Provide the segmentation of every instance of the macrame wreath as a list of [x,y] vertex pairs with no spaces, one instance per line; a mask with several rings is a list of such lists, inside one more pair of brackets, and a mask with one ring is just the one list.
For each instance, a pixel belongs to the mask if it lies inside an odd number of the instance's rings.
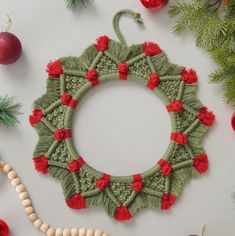
[[[77,210],[90,207],[104,207],[109,215],[120,221],[129,220],[142,208],[157,208],[163,210],[169,210],[176,200],[184,185],[189,179],[207,171],[208,167],[208,158],[201,144],[203,137],[213,123],[215,118],[214,114],[204,107],[196,97],[198,79],[194,70],[182,67],[169,62],[165,53],[156,43],[148,42],[128,47],[119,27],[119,21],[122,14],[127,13],[133,16],[138,23],[143,23],[139,14],[126,9],[116,14],[113,21],[114,27],[120,42],[112,40],[106,36],[99,37],[96,43],[87,48],[81,57],[65,57],[48,64],[47,69],[48,74],[47,91],[43,96],[35,101],[33,113],[30,117],[30,122],[35,128],[39,136],[39,140],[35,150],[33,159],[36,170],[44,174],[48,174],[61,181],[66,203],[69,207]],[[163,157],[154,164],[152,168],[144,172],[130,176],[112,176],[107,173],[101,173],[90,166],[75,148],[73,141],[72,121],[75,108],[79,105],[79,101],[88,90],[102,83],[116,80],[129,80],[141,83],[156,94],[164,103],[171,119],[172,129],[169,146]]]

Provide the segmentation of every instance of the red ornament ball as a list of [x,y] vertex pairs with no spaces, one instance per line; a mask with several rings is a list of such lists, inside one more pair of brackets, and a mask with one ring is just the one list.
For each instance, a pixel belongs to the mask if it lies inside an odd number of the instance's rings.
[[231,123],[233,129],[235,132],[235,111],[232,116]]
[[10,231],[8,225],[2,220],[0,220],[0,235],[3,236],[10,236]]
[[0,32],[0,64],[6,65],[14,63],[17,59],[18,60],[22,53],[22,46],[20,41],[14,34],[7,32]]
[[143,5],[147,8],[152,9],[159,9],[166,5],[168,1],[169,0],[140,0]]

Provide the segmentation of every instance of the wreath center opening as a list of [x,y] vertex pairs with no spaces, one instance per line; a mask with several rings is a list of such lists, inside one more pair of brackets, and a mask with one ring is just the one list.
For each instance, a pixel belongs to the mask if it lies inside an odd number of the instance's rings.
[[162,158],[168,147],[170,140],[171,126],[170,117],[162,100],[150,90],[146,88],[142,85],[131,81],[114,81],[101,84],[90,90],[79,100],[79,105],[75,110],[73,117],[73,128],[74,144],[78,152],[88,164],[97,170],[114,175],[123,176],[144,172],[152,167]]

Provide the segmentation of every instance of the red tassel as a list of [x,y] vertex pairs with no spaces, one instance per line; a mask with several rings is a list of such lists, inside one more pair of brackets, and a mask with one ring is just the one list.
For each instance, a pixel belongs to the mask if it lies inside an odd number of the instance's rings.
[[108,49],[109,39],[107,36],[103,36],[99,37],[96,41],[95,48],[98,50],[96,51],[103,52],[104,52]]
[[208,108],[204,107],[203,106],[200,110],[200,111],[198,115],[198,119],[200,120],[203,125],[208,126],[212,126],[214,124],[215,118],[215,114],[214,116],[213,112],[208,111]]
[[101,190],[105,190],[104,189],[109,186],[110,182],[110,175],[104,174],[103,175],[100,179],[99,178],[96,182],[96,186]]
[[148,56],[154,56],[161,53],[162,51],[158,44],[151,42],[145,42],[143,45],[143,49],[144,53]]
[[129,67],[130,66],[126,63],[122,63],[118,65],[118,69],[120,80],[127,80],[127,75]]
[[172,133],[171,136],[171,140],[173,140],[177,142],[179,144],[186,144],[188,142],[188,138],[187,135],[181,132],[177,133]]
[[52,78],[57,78],[62,74],[64,73],[61,62],[58,59],[57,61],[51,62],[47,65],[47,70],[46,70],[48,74],[49,77]]
[[132,216],[127,207],[122,205],[121,206],[117,208],[115,215],[115,219],[119,221],[126,221],[132,218]]
[[6,222],[2,220],[0,220],[0,236],[10,236],[10,231],[8,226]]
[[169,104],[167,106],[167,111],[170,112],[181,112],[183,111],[183,107],[182,103],[178,100],[175,100],[173,101]]
[[163,159],[161,159],[158,163],[159,167],[160,166],[162,174],[166,176],[171,174],[172,172],[172,168],[171,163],[168,162]]
[[189,70],[184,69],[181,74],[181,78],[185,83],[189,84],[193,84],[198,82],[198,80],[196,72],[192,69],[187,69]]
[[79,210],[80,209],[86,208],[86,202],[84,198],[82,197],[80,193],[73,195],[70,199],[66,201],[66,203],[68,206],[69,207],[73,209]]
[[32,115],[29,116],[29,121],[32,126],[33,126],[38,123],[40,122],[44,115],[42,111],[39,109],[35,109],[32,111]]
[[176,200],[176,196],[175,196],[171,194],[163,194],[161,204],[161,209],[164,210],[169,210],[173,204],[174,204]]
[[152,90],[154,90],[160,83],[160,78],[158,74],[154,73],[151,75],[150,74],[149,80],[146,86]]
[[34,157],[33,159],[35,167],[35,169],[39,172],[44,173],[42,174],[47,174],[48,172],[48,158],[46,157],[41,156],[43,157]]
[[203,173],[207,171],[208,169],[208,156],[205,154],[201,154],[197,155],[194,159],[193,157],[193,164],[195,168],[198,172],[202,174]]

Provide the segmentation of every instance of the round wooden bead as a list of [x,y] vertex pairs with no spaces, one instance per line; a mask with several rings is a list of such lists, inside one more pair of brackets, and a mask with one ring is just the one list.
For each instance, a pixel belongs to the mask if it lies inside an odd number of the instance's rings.
[[28,199],[29,195],[25,190],[24,192],[23,192],[19,194],[19,198],[22,200]]
[[0,168],[3,168],[5,164],[1,159],[0,164]]
[[55,236],[63,236],[63,229],[59,228],[57,228],[55,232]]
[[17,192],[20,193],[25,191],[25,188],[23,184],[21,184],[17,186],[16,189]]
[[79,236],[79,233],[77,228],[72,228],[71,231],[71,236]]
[[13,170],[11,170],[7,175],[10,180],[14,179],[14,177],[15,179],[17,175],[15,171]]
[[18,178],[14,178],[11,182],[12,185],[16,187],[17,186],[20,184],[20,179]]
[[86,229],[85,228],[81,228],[80,230],[79,228],[79,236],[86,236]]
[[30,199],[26,199],[22,201],[22,205],[25,207],[29,207],[32,206],[31,200]]
[[94,236],[102,236],[103,232],[100,230],[95,230]]
[[103,233],[102,236],[110,236],[106,233]]
[[32,214],[33,212],[34,214],[34,209],[32,207],[28,207],[26,208],[25,209],[25,213],[28,215]]
[[47,232],[47,236],[55,236],[55,228],[51,227],[47,230],[46,234]]
[[38,218],[36,214],[35,213],[31,213],[33,214],[28,215],[29,220],[32,222],[36,221]]
[[42,223],[43,222],[39,219],[38,219],[34,221],[33,224],[35,228],[39,229],[41,227]]
[[88,229],[86,235],[87,236],[94,236],[94,230],[92,229]]
[[70,229],[65,228],[64,230],[63,228],[63,236],[71,236]]
[[44,233],[46,233],[50,226],[46,223],[43,223],[40,228],[40,230]]
[[5,173],[9,173],[12,169],[12,167],[10,165],[6,164],[5,166],[4,164],[3,171]]

